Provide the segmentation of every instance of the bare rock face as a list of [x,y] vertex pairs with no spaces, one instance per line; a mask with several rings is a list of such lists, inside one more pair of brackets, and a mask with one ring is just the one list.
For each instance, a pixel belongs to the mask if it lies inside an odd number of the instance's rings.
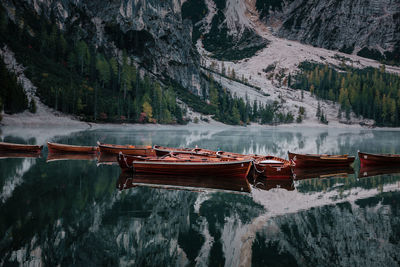
[[59,27],[65,30],[71,28],[71,26],[78,27],[81,35],[95,45],[104,47],[109,51],[125,50],[150,72],[163,79],[169,77],[196,94],[200,94],[199,55],[192,45],[191,38],[191,26],[189,21],[182,21],[181,12],[182,0],[113,0],[109,1],[75,0],[64,0],[60,1],[52,0],[43,1],[37,0],[17,1],[9,2],[8,6],[15,9],[26,8],[34,9],[40,15],[55,19]]
[[257,0],[257,7],[262,19],[278,36],[299,41],[316,46],[334,50],[339,50],[349,53],[358,53],[362,56],[370,57],[375,59],[400,60],[399,56],[400,46],[400,0],[368,0],[364,1],[340,0],[315,1],[307,0],[291,0],[275,1],[272,5],[269,1],[261,0]]

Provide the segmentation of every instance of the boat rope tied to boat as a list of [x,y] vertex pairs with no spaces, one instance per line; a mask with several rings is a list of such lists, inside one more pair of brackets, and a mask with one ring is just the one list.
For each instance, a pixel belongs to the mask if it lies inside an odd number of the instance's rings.
[[257,169],[255,161],[257,160],[253,159],[251,160],[255,170],[257,173],[262,174],[265,172],[265,168],[261,171],[260,171]]

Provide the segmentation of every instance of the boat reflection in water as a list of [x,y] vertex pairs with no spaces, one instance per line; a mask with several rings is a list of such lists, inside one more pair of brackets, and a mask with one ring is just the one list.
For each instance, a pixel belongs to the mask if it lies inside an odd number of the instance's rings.
[[97,157],[97,165],[118,165],[118,161],[117,159],[118,155],[107,153],[100,152]]
[[252,180],[250,180],[250,183],[255,187],[259,189],[265,190],[267,191],[276,188],[285,189],[288,191],[294,191],[295,189],[293,178],[291,175],[286,177],[281,176],[281,179],[275,179],[267,178],[260,176]]
[[358,178],[364,178],[368,177],[381,175],[388,174],[399,174],[400,172],[400,166],[396,166],[390,165],[386,166],[384,165],[380,165],[378,166],[361,166],[358,174]]
[[296,180],[300,180],[318,178],[332,178],[330,177],[344,178],[348,176],[350,174],[354,174],[354,170],[351,166],[348,166],[344,167],[331,167],[325,168],[327,167],[321,168],[304,168],[294,167],[293,170],[293,178]]
[[0,159],[15,158],[39,158],[41,157],[41,153],[33,152],[27,152],[9,151],[0,151]]
[[228,191],[243,192],[251,193],[251,189],[248,180],[241,177],[223,176],[179,176],[167,175],[145,174],[135,174],[131,172],[122,172],[119,177],[117,184],[117,189],[122,190],[139,186],[153,187],[171,189],[190,190],[213,189]]
[[93,154],[74,153],[48,153],[46,162],[58,161],[63,160],[86,160],[90,161],[92,160],[96,160],[97,157],[96,154],[91,153]]

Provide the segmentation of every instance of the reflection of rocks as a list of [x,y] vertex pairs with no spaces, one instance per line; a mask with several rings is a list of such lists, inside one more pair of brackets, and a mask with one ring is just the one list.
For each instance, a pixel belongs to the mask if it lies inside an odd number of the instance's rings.
[[[277,217],[267,222],[264,231],[258,233],[253,246],[253,262],[259,262],[263,259],[266,264],[274,259],[269,259],[259,251],[275,250],[281,255],[287,255],[287,259],[291,259],[300,264],[305,264],[311,266],[321,266],[329,263],[336,266],[369,266],[373,265],[380,266],[396,266],[400,257],[398,229],[400,225],[398,214],[399,193],[393,195],[385,193],[383,203],[380,202],[380,197],[375,197],[356,202],[357,206],[345,203],[334,206],[326,206],[305,211],[290,215]],[[392,202],[397,204],[391,205]]]

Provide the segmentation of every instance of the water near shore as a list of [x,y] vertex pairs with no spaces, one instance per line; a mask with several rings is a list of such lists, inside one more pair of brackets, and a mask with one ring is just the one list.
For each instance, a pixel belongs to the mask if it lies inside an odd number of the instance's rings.
[[[141,178],[140,183],[132,183],[140,177],[121,177],[118,165],[100,164],[96,158],[46,161],[48,152],[45,148],[41,158],[0,158],[0,266],[12,263],[25,264],[100,266],[99,265],[201,266],[216,265],[234,266],[241,265],[268,266],[371,265],[392,266],[400,263],[400,174],[359,175],[358,159],[354,166],[354,172],[312,173],[294,180],[276,181],[263,181],[251,186],[251,192],[207,189],[205,184],[199,188],[178,185],[156,186]],[[287,158],[287,152],[345,154],[356,155],[358,151],[400,154],[400,132],[383,130],[304,128],[223,127],[207,128],[137,126],[76,131],[68,129],[35,130],[2,128],[2,139],[9,142],[41,144],[47,141],[81,145],[95,145],[97,140],[105,143],[159,145],[182,147],[199,147],[243,153],[270,154]]]

